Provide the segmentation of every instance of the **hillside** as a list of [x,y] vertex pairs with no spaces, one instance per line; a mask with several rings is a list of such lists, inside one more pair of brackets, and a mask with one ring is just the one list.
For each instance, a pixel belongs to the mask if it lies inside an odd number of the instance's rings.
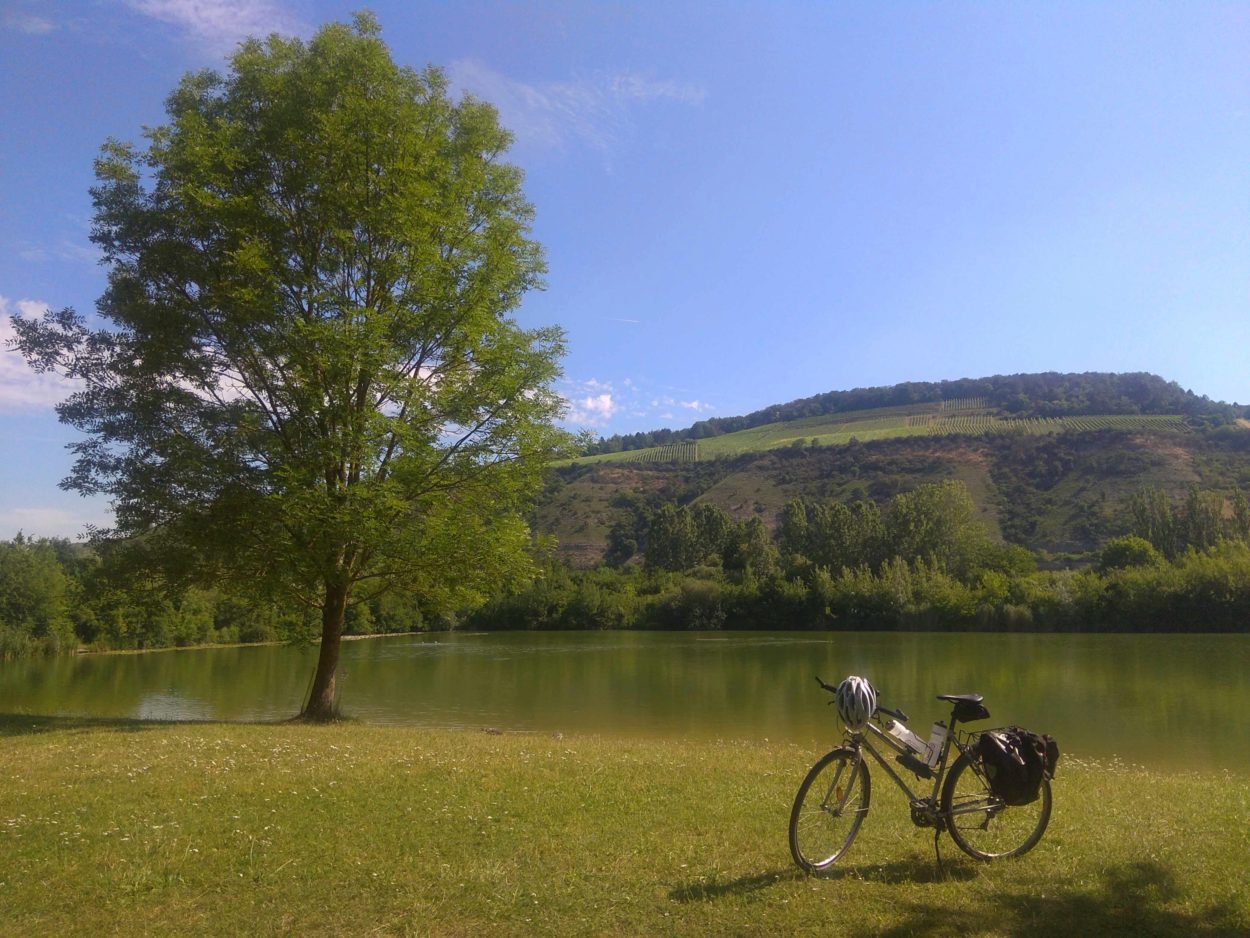
[[[709,503],[742,520],[756,514],[772,529],[786,501],[792,498],[881,501],[926,482],[957,478],[968,487],[981,517],[996,536],[1045,556],[1082,555],[1126,528],[1126,499],[1148,485],[1178,494],[1193,484],[1222,491],[1250,485],[1250,434],[1239,424],[1236,408],[1193,395],[1152,376],[1042,375],[839,393],[812,399],[838,402],[884,400],[941,390],[990,389],[995,393],[857,409],[769,422],[695,439],[668,439],[663,445],[593,454],[560,468],[536,514],[537,529],[556,537],[562,557],[579,567],[601,560],[610,528],[639,500],[651,505]],[[1059,387],[1066,406],[1074,408],[1116,400],[1119,413],[1044,414],[1060,406]],[[1011,412],[999,404],[1007,388],[1015,390]],[[1020,388],[1050,389],[1047,397],[1030,398]],[[803,410],[795,401],[770,412]],[[722,420],[725,427],[752,417]]]
[[1048,372],[935,382],[911,382],[898,385],[831,392],[772,406],[743,416],[710,418],[679,430],[665,429],[602,439],[587,449],[586,456],[615,453],[686,441],[700,441],[771,425],[794,425],[810,419],[814,427],[914,417],[912,424],[861,428],[865,430],[897,431],[911,425],[923,426],[945,417],[989,417],[1011,421],[1032,418],[1169,416],[1204,422],[1230,423],[1245,409],[1208,399],[1150,373],[1091,373],[1067,374]]
[[691,462],[791,446],[825,446],[906,437],[984,436],[1009,434],[1030,435],[1107,430],[1139,432],[1186,429],[1185,418],[1177,414],[1089,415],[1058,417],[1004,417],[979,403],[981,399],[962,399],[935,405],[872,409],[849,414],[806,418],[774,423],[700,440],[685,440],[647,448],[586,456],[579,462]]

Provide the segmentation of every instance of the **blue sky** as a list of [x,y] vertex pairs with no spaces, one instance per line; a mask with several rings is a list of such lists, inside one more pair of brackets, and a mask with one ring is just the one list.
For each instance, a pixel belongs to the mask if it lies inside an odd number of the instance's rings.
[[[511,159],[524,169],[550,267],[547,291],[528,297],[519,315],[525,324],[560,323],[570,336],[565,385],[571,424],[605,434],[677,426],[835,389],[1028,371],[1153,371],[1211,398],[1250,403],[1250,3],[381,3],[371,4],[397,61],[445,66],[456,88],[494,102],[516,139]],[[6,1],[0,13],[0,339],[11,334],[7,315],[69,305],[90,312],[105,280],[89,238],[92,159],[106,137],[139,140],[140,127],[162,122],[164,97],[189,69],[219,67],[242,35],[275,32],[306,35],[360,5],[317,0],[106,0],[67,2]],[[74,537],[84,522],[108,524],[107,504],[58,491],[72,437],[50,409],[64,389],[55,378],[29,374],[18,355],[0,351],[0,538],[17,532]]]

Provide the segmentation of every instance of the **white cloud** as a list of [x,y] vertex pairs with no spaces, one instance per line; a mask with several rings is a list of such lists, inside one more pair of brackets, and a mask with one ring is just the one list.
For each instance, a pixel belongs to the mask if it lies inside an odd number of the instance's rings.
[[628,100],[645,100],[668,99],[688,104],[700,104],[706,97],[706,91],[699,86],[672,81],[656,81],[634,74],[628,73],[611,77],[608,84],[613,95]]
[[100,261],[101,253],[94,245],[78,243],[67,239],[62,239],[55,250],[58,258],[69,261],[76,261],[96,264]]
[[564,420],[568,425],[584,427],[601,427],[615,415],[621,411],[621,403],[616,397],[611,383],[590,378],[574,381],[565,381],[562,393],[567,405]]
[[26,241],[17,242],[15,249],[17,256],[23,260],[40,263],[51,260],[97,264],[101,256],[99,250],[92,245],[66,238],[62,238],[55,244]]
[[716,410],[714,405],[700,399],[679,399],[664,393],[658,393],[645,381],[625,376],[616,385],[594,378],[565,382],[563,393],[570,407],[565,419],[571,425],[592,428],[602,433],[625,432],[618,423],[614,426],[613,418],[627,418],[631,421],[652,418],[656,425],[643,429],[657,429],[661,421],[668,422],[680,419],[689,420],[689,414],[684,418],[677,417],[682,411],[703,414]]
[[569,407],[566,419],[575,424],[594,426],[601,425],[615,415],[619,409],[619,405],[615,402],[611,393],[603,393],[598,395],[590,396],[569,401]]
[[306,31],[296,16],[274,0],[126,0],[128,6],[134,11],[179,28],[194,40],[217,52],[228,52],[240,41],[250,36],[263,37],[271,33],[300,34]]
[[[15,304],[18,314],[24,317],[30,318],[42,316],[50,310],[49,305],[45,302],[26,299],[16,300]],[[7,309],[7,299],[0,295],[0,313]]]
[[3,25],[7,29],[31,35],[41,35],[49,33],[55,29],[56,25],[52,20],[19,10],[12,10],[5,13],[3,19]]
[[602,76],[565,81],[522,82],[505,75],[476,60],[463,58],[452,64],[448,71],[454,86],[492,103],[499,111],[502,123],[515,134],[518,142],[550,149],[562,149],[575,140],[599,150],[609,150],[628,123],[631,108],[639,104],[665,100],[687,105],[699,104],[707,94],[698,86],[671,81],[657,81],[630,73]]
[[29,368],[20,353],[10,348],[9,343],[16,335],[9,316],[18,313],[27,318],[41,316],[48,308],[46,303],[26,299],[11,301],[0,294],[0,411],[9,413],[49,409],[82,386],[78,382],[70,381],[54,373],[37,374]]

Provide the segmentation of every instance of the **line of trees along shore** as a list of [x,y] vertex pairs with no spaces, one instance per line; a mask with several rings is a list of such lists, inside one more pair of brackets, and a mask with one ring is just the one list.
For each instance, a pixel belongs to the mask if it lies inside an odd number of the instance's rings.
[[[193,587],[176,590],[152,580],[133,577],[132,571],[86,545],[63,539],[30,539],[19,533],[14,539],[0,542],[0,659],[36,654],[73,652],[84,648],[94,650],[125,650],[276,641],[314,641],[320,633],[320,617],[312,610],[290,607],[216,589]],[[354,605],[347,610],[345,632],[350,635],[408,631],[426,624],[414,600],[391,594]]]
[[1022,547],[995,541],[976,517],[973,502],[961,482],[948,481],[919,487],[878,504],[798,501],[788,502],[772,538],[757,518],[738,523],[710,505],[649,507],[633,499],[633,520],[613,527],[604,566],[579,572],[551,563],[545,577],[482,607],[468,622],[482,628],[855,629],[956,629],[1102,631],[1250,631],[1250,504],[1239,491],[1230,498],[1196,489],[1177,500],[1156,489],[1144,489],[1129,501],[1128,534],[1109,539],[1084,569],[1039,570],[1034,555]]
[[[346,634],[370,634],[463,626],[482,629],[952,629],[1116,631],[1250,631],[1250,503],[1239,491],[1230,497],[1193,488],[1181,499],[1155,489],[1143,489],[1129,501],[1129,534],[1106,540],[1093,563],[1080,570],[1040,570],[1028,549],[992,540],[962,483],[949,481],[917,487],[881,503],[792,500],[772,534],[757,516],[740,523],[710,504],[649,506],[640,499],[628,499],[631,518],[613,527],[605,563],[591,570],[573,570],[550,558],[529,582],[451,615],[423,611],[418,601],[399,592],[357,603],[347,610]],[[34,540],[21,536],[0,543],[0,657],[79,649],[151,648],[209,643],[315,640],[321,622],[308,611],[196,587],[176,592],[133,579],[125,567],[83,545],[63,540]]]

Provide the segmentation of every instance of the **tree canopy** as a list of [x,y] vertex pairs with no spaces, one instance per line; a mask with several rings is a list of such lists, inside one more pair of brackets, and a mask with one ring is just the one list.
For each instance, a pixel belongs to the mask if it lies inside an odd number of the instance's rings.
[[118,537],[176,582],[230,582],[254,592],[292,596],[322,612],[322,652],[305,716],[324,720],[333,712],[339,639],[347,605],[397,587],[421,593],[423,606],[433,611],[526,570],[529,534],[523,515],[547,462],[567,444],[554,423],[564,404],[553,388],[564,344],[559,328],[523,329],[510,315],[546,272],[519,170],[501,160],[511,140],[489,105],[469,98],[453,101],[439,69],[411,70],[394,63],[371,16],[359,15],[351,25],[327,25],[308,42],[274,36],[241,44],[226,75],[205,71],[187,75],[167,100],[168,123],[145,131],[146,148],[109,140],[97,161],[93,237],[108,267],[108,288],[98,302],[99,326],[69,309],[16,323],[18,346],[33,365],[81,378],[84,387],[59,406],[60,419],[85,432],[67,487],[112,496]]

